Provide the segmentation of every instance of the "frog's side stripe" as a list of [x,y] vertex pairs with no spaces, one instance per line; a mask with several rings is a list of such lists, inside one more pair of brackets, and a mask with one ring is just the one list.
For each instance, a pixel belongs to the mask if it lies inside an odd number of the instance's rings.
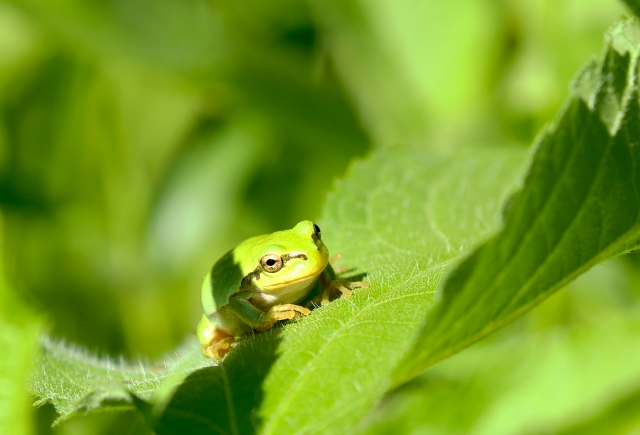
[[303,260],[307,260],[308,258],[306,254],[302,253],[293,253],[289,254],[286,254],[281,257],[283,261],[283,265],[284,264],[291,259],[295,258],[299,258]]
[[251,272],[245,276],[242,280],[239,288],[238,291],[252,291],[252,287],[251,283],[251,279],[260,280],[260,276],[262,270],[259,264],[254,271]]

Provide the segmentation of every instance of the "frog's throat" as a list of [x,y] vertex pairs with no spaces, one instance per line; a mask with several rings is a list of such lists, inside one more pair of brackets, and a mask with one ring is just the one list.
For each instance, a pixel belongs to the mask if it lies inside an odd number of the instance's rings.
[[[280,282],[276,284],[269,285],[265,285],[262,289],[263,291],[276,290],[283,287],[290,286],[303,281],[319,276],[325,268],[318,268],[318,270],[308,274],[304,276],[299,277],[293,280],[289,280],[285,282]],[[250,291],[253,289],[252,280],[260,280],[262,270],[259,265],[256,269],[248,274],[242,279],[240,287],[240,291]]]

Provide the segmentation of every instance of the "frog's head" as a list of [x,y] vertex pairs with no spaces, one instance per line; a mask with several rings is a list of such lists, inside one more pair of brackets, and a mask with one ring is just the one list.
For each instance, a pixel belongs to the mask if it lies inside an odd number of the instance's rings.
[[253,285],[266,293],[278,292],[286,287],[310,286],[315,282],[315,278],[328,266],[328,250],[322,241],[320,228],[311,221],[301,221],[293,229],[276,232],[268,235],[255,237],[246,241],[239,247],[243,252],[244,267],[249,273],[254,272]]

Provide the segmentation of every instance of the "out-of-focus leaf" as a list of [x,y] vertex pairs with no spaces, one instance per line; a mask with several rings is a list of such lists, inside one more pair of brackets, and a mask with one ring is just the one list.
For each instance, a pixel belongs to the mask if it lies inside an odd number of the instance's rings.
[[560,435],[597,435],[605,433],[615,435],[624,435],[637,433],[640,429],[640,415],[637,410],[640,409],[640,388],[611,404],[608,408],[604,410],[597,415],[578,423],[570,425],[557,432]]
[[396,373],[397,379],[408,379],[425,368],[478,340],[516,318],[593,265],[636,248],[640,234],[640,146],[640,111],[636,65],[640,43],[640,32],[635,21],[621,21],[610,30],[608,48],[600,64],[590,63],[582,70],[573,86],[575,94],[566,104],[558,119],[539,139],[535,156],[524,185],[505,210],[505,229],[478,249],[451,274],[444,286],[439,304],[429,316],[410,352]]
[[416,2],[411,1],[377,2],[346,0],[342,1],[311,1],[314,13],[324,33],[327,51],[359,110],[367,130],[371,132],[375,143],[383,145],[411,142],[434,146],[424,140],[432,131],[458,124],[476,108],[487,87],[491,62],[491,44],[497,29],[493,22],[497,18],[489,2],[477,1],[441,2]]
[[220,233],[220,229],[230,227],[235,214],[234,200],[247,180],[249,174],[253,171],[269,142],[269,134],[264,132],[258,121],[244,119],[233,122],[221,131],[205,132],[195,145],[175,165],[172,175],[169,177],[153,216],[150,233],[149,256],[158,262],[158,270],[184,269],[212,245],[225,245],[227,234]]
[[113,59],[153,62],[171,70],[197,72],[211,68],[225,50],[221,36],[222,32],[219,17],[205,0],[168,1],[160,3],[145,0],[131,1],[114,1],[97,3],[68,0],[57,0],[44,3],[28,0],[12,0],[11,3],[32,15],[50,31],[63,37],[67,44],[85,52],[90,52]]
[[[99,71],[94,65],[57,51],[38,64],[38,69],[20,82],[2,109],[5,163],[0,170],[0,202],[6,212],[6,244],[12,263],[11,278],[23,285],[50,317],[61,319],[53,324],[55,334],[118,353],[144,329],[143,323],[154,323],[162,314],[162,304],[137,315],[129,315],[128,308],[143,305],[136,299],[152,299],[142,294],[150,288],[148,276],[153,275],[142,245],[155,190],[182,138],[189,129],[198,104],[196,98],[169,82],[157,87],[159,76],[135,71]],[[183,334],[171,335],[172,323],[182,317],[175,315],[153,324],[156,340],[144,340],[152,349],[139,345],[133,353],[146,352],[156,355],[176,344]],[[172,301],[170,311],[178,312],[180,302]],[[138,329],[126,328],[127,322],[135,323]],[[88,322],[99,326],[87,329]]]
[[13,434],[26,434],[31,433],[32,422],[30,408],[31,397],[26,388],[33,358],[37,351],[37,336],[41,328],[41,323],[37,317],[10,293],[9,289],[2,283],[0,289],[0,345],[3,350],[0,359],[0,433]]
[[32,360],[37,351],[37,336],[41,329],[41,321],[34,314],[14,293],[7,283],[4,270],[3,241],[0,240],[0,292],[0,347],[2,351],[0,355],[0,433],[7,434],[26,435],[32,432],[32,419],[30,405],[31,397],[27,390]]
[[640,2],[636,0],[622,0],[624,4],[626,4],[633,13],[638,17],[640,17]]

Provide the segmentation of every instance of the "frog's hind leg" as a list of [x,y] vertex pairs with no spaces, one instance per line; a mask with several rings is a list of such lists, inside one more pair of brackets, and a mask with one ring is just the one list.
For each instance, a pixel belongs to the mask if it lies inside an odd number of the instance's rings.
[[[223,357],[235,347],[237,343],[234,336],[227,336],[225,337],[213,342],[209,347],[203,348],[203,353],[208,357],[215,361],[215,362],[220,363]],[[222,334],[227,334],[222,331],[221,330]]]
[[226,332],[215,327],[205,315],[199,324],[197,332],[199,340],[202,346],[202,350],[204,355],[219,364],[224,356],[235,347],[236,341],[234,336]]
[[[334,274],[339,275],[344,273],[348,271],[350,269],[346,266],[342,266],[338,267],[333,267]],[[338,253],[329,259],[329,264],[332,266],[341,259],[343,255],[342,253]]]

